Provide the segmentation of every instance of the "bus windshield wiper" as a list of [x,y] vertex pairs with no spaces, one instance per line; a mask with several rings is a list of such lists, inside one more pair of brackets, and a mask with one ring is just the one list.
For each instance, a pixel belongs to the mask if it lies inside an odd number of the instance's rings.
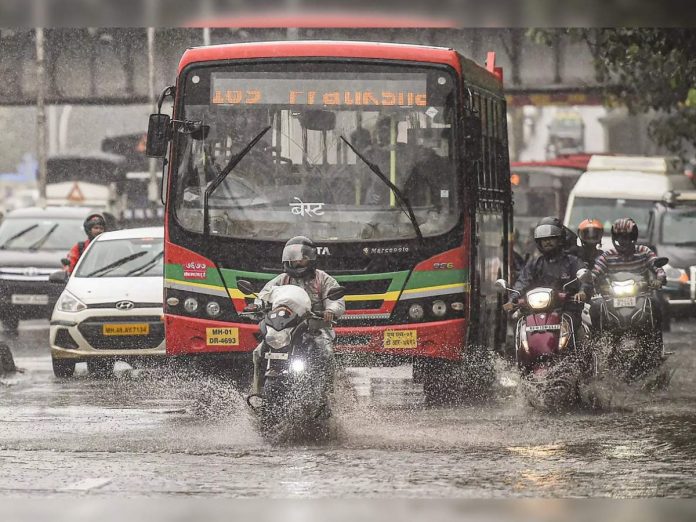
[[145,263],[125,273],[123,277],[134,276],[139,276],[151,269],[159,260],[159,259],[163,257],[163,251],[161,251],[151,259]]
[[231,158],[229,162],[216,178],[210,184],[206,189],[204,194],[203,209],[203,232],[204,236],[209,235],[209,196],[215,191],[228,175],[251,150],[258,142],[271,128],[270,125],[266,127],[256,136],[236,155]]
[[11,242],[15,240],[29,232],[35,229],[40,225],[36,224],[33,224],[10,237],[1,245],[0,244],[0,249],[5,249]]
[[421,243],[424,239],[418,224],[412,207],[407,197],[402,193],[400,189],[393,184],[384,174],[376,164],[371,162],[362,154],[357,150],[355,146],[348,141],[342,134],[341,138],[360,159],[369,167],[372,172],[390,188],[395,195],[401,210],[406,214],[413,226],[415,232]]
[[109,272],[123,265],[132,260],[139,258],[148,252],[137,252],[128,256],[119,259],[112,263],[94,271],[86,275],[85,277],[100,277]]
[[60,224],[56,223],[38,240],[28,247],[28,250],[35,251],[40,249],[47,240],[54,232]]

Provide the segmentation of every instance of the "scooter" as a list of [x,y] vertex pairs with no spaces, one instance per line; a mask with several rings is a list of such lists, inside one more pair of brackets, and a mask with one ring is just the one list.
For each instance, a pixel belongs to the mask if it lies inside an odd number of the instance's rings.
[[[639,379],[658,369],[668,357],[663,345],[662,331],[656,318],[660,305],[655,292],[657,287],[651,277],[629,272],[620,272],[606,277],[597,285],[601,295],[600,302],[601,307],[599,332],[609,337],[608,367],[614,375],[628,382]],[[664,266],[669,260],[662,256],[654,261],[654,266],[659,267]]]
[[[517,321],[515,332],[515,347],[516,361],[522,375],[523,391],[532,405],[545,409],[556,410],[572,405],[579,400],[579,384],[594,375],[596,371],[596,364],[593,354],[585,351],[581,339],[586,333],[567,310],[573,295],[565,292],[566,288],[577,281],[585,281],[589,276],[589,270],[582,269],[577,272],[575,279],[565,284],[562,291],[541,287],[531,289],[517,301],[517,309],[513,316]],[[500,292],[520,293],[507,287],[505,279],[499,279],[495,284]]]
[[[333,361],[317,343],[317,336],[332,326],[302,303],[310,303],[308,294],[301,288],[290,284],[278,288],[272,301],[260,310],[243,312],[239,315],[259,320],[260,334],[263,340],[263,356],[265,363],[263,395],[249,395],[246,403],[259,414],[261,431],[267,438],[325,438],[328,434],[328,421],[331,410],[331,392],[333,388],[334,372]],[[237,287],[247,295],[256,295],[252,284],[244,280],[237,280]],[[346,294],[343,286],[329,290],[327,300],[339,300]]]

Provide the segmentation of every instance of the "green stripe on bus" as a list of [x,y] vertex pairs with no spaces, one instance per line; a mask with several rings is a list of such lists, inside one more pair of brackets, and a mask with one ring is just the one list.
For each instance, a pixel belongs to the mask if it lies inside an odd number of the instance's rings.
[[450,269],[446,270],[420,271],[413,272],[405,288],[407,290],[423,288],[468,282],[468,269]]

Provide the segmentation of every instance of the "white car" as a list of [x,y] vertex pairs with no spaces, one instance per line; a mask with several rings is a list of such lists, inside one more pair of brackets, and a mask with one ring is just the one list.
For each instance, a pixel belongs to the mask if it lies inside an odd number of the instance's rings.
[[[76,363],[85,361],[91,374],[106,375],[111,373],[116,360],[130,362],[140,359],[164,358],[165,354],[163,311],[163,227],[153,227],[105,232],[92,241],[78,262],[55,306],[50,323],[50,343],[54,374],[59,377],[69,377],[73,375]],[[61,272],[51,275],[51,281],[60,282]]]

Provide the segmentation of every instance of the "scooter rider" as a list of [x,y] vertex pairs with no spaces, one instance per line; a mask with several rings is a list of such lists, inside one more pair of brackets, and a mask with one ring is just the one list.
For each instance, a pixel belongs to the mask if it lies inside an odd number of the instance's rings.
[[[612,241],[614,248],[600,254],[596,259],[592,272],[595,281],[601,279],[610,274],[621,272],[633,272],[646,277],[651,273],[655,276],[652,284],[658,290],[666,281],[666,272],[660,267],[655,267],[653,263],[657,256],[648,246],[636,244],[638,237],[638,226],[632,218],[620,218],[613,223],[611,230]],[[652,309],[659,329],[662,327],[661,307],[657,306]]]
[[562,230],[561,243],[561,249],[571,255],[581,258],[580,248],[577,244],[578,236],[569,228],[564,225],[561,219],[552,216],[548,216],[541,219],[537,224],[537,226],[542,225],[554,225]]
[[[563,248],[563,243],[565,236],[563,229],[555,224],[542,224],[554,218],[545,218],[534,228],[534,239],[541,254],[529,260],[520,274],[512,288],[519,293],[513,293],[510,301],[503,306],[505,311],[511,311],[520,295],[524,294],[529,289],[540,286],[553,288],[560,291],[565,284],[575,279],[577,270],[584,268],[584,263],[576,257],[565,252]],[[578,290],[574,298],[577,301],[585,301],[586,294],[579,281],[574,288]]]
[[[284,273],[269,281],[259,293],[255,303],[246,310],[259,309],[270,296],[271,290],[275,287],[289,284],[298,286],[304,289],[310,297],[313,312],[323,316],[324,321],[329,324],[345,312],[345,303],[343,299],[333,300],[327,300],[327,294],[331,289],[339,286],[336,280],[325,272],[316,268],[317,249],[312,240],[303,236],[296,236],[287,241],[283,251],[282,258]],[[263,342],[253,351],[254,373],[252,393],[257,394],[261,392],[262,380]],[[328,357],[332,357],[335,334],[332,328],[326,328],[321,330],[316,340],[318,346],[325,351]]]
[[82,254],[91,241],[106,230],[106,221],[104,216],[100,213],[95,213],[88,215],[83,224],[83,227],[87,235],[87,239],[76,243],[71,249],[63,262],[64,269],[69,275],[73,272],[76,265]]
[[588,266],[591,270],[593,268],[597,257],[602,254],[601,243],[604,231],[602,223],[596,219],[589,218],[582,221],[579,225],[577,234],[582,246],[579,251],[580,257]]

